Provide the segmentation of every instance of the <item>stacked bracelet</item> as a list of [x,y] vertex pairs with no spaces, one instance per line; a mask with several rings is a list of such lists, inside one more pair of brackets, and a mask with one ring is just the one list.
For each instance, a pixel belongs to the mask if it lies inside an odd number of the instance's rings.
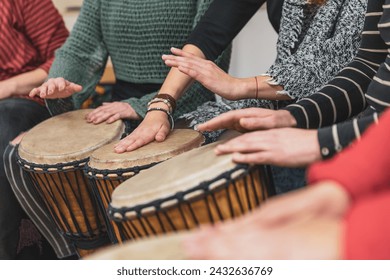
[[157,94],[154,98],[156,99],[160,99],[167,100],[167,102],[169,102],[172,108],[172,112],[174,112],[176,108],[176,101],[171,95],[163,93],[159,93],[161,94]]
[[161,102],[167,105],[168,109],[171,114],[173,113],[173,109],[172,104],[168,101],[170,100],[159,98],[155,98],[153,99],[149,102],[147,103],[148,107],[152,104],[156,103],[160,103]]
[[163,108],[155,107],[157,108],[149,108],[147,109],[147,113],[151,111],[161,111],[166,113],[167,114],[171,129],[171,132],[174,128],[174,120],[172,114],[167,110]]

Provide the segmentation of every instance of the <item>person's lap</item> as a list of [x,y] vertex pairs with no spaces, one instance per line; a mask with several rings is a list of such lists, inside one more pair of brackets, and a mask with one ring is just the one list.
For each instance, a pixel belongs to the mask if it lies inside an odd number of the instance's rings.
[[24,214],[10,186],[5,173],[3,154],[10,141],[22,132],[27,130],[49,117],[49,114],[45,107],[33,101],[25,99],[16,99],[10,99],[0,100],[0,151],[2,160],[0,166],[0,259],[12,259],[16,257],[16,252],[17,244],[19,239],[18,232],[21,220]]

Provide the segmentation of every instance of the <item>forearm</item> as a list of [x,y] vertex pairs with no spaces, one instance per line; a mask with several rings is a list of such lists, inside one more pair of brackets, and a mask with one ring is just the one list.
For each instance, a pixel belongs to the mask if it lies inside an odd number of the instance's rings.
[[281,85],[275,85],[268,81],[272,78],[269,76],[255,76],[257,77],[241,78],[237,78],[236,81],[234,91],[237,92],[234,96],[240,97],[236,99],[242,99],[246,98],[251,99],[278,100],[292,100],[289,96],[285,94],[280,94],[285,88]]
[[[181,72],[175,67],[173,67],[168,74],[160,90],[160,93],[165,93],[170,94],[174,99],[178,100],[191,85],[195,81],[191,77]],[[184,51],[191,53],[201,58],[205,58],[203,52],[197,47],[193,45],[188,44],[183,47]]]
[[33,88],[42,84],[47,77],[47,72],[40,68],[35,69],[35,70],[18,75],[6,80],[1,82],[3,87],[9,92],[9,97],[13,96],[28,95]]

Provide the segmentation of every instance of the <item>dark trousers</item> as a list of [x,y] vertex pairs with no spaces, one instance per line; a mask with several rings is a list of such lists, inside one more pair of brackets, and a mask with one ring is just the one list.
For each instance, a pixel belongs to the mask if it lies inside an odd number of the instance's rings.
[[6,176],[4,168],[4,160],[3,155],[8,143],[22,132],[30,129],[40,122],[48,118],[49,114],[46,108],[33,101],[25,99],[16,99],[10,99],[0,100],[0,153],[1,157],[0,172],[0,259],[15,259],[19,236],[18,232],[21,220],[24,216],[24,212],[20,206],[11,188]]

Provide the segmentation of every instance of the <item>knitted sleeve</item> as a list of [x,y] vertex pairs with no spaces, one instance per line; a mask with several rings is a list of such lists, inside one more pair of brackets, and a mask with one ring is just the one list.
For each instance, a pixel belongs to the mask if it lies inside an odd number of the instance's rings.
[[77,20],[70,35],[64,45],[56,52],[56,56],[49,73],[49,78],[62,77],[70,81],[83,86],[82,92],[73,95],[70,99],[54,100],[46,99],[47,104],[49,109],[52,114],[57,114],[73,108],[79,108],[83,101],[93,92],[103,73],[105,64],[107,63],[108,54],[102,39],[100,24],[100,1],[90,0],[85,0]]
[[[183,95],[177,103],[177,109],[174,114],[174,118],[176,119],[185,113],[195,110],[198,106],[206,102],[214,99],[214,94],[205,88],[196,81]],[[143,118],[145,117],[147,108],[147,104],[158,92],[154,92],[149,94],[148,94],[139,99],[135,98],[131,98],[123,101],[130,104],[135,111]],[[217,58],[216,62],[218,66],[225,71],[228,71],[229,65],[230,64],[231,46],[230,46]],[[194,17],[194,22],[193,26],[196,26],[197,23],[206,11],[213,0],[199,0],[197,4],[197,9],[196,13]]]
[[[339,70],[351,61],[356,54],[361,40],[361,33],[363,26],[367,2],[362,0],[341,0],[337,1],[329,1],[319,8],[308,28],[305,36],[295,52],[293,46],[283,43],[279,45],[278,53],[281,53],[282,57],[275,62],[266,73],[273,78],[269,83],[282,85],[285,89],[278,94],[286,94],[293,99],[300,99],[312,94],[337,74]],[[285,15],[293,11],[291,0],[285,2],[279,40],[286,42],[291,42],[291,36],[300,37],[301,30],[294,30],[293,21],[305,15]],[[292,30],[285,31],[287,33],[282,32],[285,27],[290,25]],[[283,56],[287,52],[292,52],[290,55]]]

